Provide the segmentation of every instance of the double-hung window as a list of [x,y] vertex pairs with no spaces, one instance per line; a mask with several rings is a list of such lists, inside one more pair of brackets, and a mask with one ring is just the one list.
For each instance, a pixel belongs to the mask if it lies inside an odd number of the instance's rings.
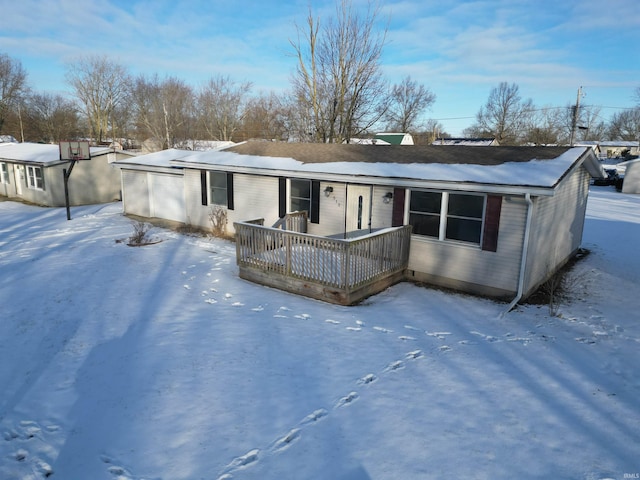
[[0,163],[0,183],[6,184],[10,184],[10,182],[7,163],[1,162]]
[[218,172],[212,171],[209,172],[210,196],[210,203],[227,207],[228,196],[227,185],[227,172]]
[[42,167],[32,166],[27,166],[27,177],[28,187],[32,189],[44,190],[44,182],[43,171]]
[[290,179],[290,212],[303,211],[311,212],[311,181],[302,179]]
[[413,190],[411,194],[409,213],[409,222],[413,227],[413,233],[443,240],[450,240],[481,245],[483,229],[483,222],[486,200],[486,195],[480,194],[468,194],[445,192],[419,191]]

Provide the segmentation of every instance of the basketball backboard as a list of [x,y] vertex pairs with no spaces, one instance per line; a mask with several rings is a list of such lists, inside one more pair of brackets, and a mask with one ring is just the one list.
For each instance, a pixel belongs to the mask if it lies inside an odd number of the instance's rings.
[[89,141],[77,141],[60,141],[60,160],[74,161],[83,160],[90,160],[90,145]]

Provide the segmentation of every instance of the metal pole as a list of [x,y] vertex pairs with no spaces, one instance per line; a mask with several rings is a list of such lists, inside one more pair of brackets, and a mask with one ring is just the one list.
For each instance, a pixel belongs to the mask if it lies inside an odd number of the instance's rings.
[[64,186],[65,198],[66,212],[68,221],[71,220],[70,211],[70,207],[68,187],[68,179],[75,164],[75,160],[71,160],[70,166],[69,170],[63,169]]

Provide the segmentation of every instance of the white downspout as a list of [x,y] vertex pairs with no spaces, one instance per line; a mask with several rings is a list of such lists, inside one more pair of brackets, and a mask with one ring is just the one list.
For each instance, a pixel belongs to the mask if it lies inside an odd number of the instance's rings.
[[519,275],[518,288],[516,296],[509,305],[507,309],[500,315],[501,317],[512,310],[520,300],[523,295],[528,250],[533,208],[533,202],[530,193],[525,193],[525,199],[528,205],[526,222],[523,243],[521,262]]

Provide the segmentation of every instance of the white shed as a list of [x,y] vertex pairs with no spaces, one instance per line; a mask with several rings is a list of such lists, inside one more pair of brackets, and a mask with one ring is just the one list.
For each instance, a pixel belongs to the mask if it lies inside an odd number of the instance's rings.
[[640,194],[640,159],[637,159],[622,163],[626,166],[626,168],[622,190],[623,193]]

